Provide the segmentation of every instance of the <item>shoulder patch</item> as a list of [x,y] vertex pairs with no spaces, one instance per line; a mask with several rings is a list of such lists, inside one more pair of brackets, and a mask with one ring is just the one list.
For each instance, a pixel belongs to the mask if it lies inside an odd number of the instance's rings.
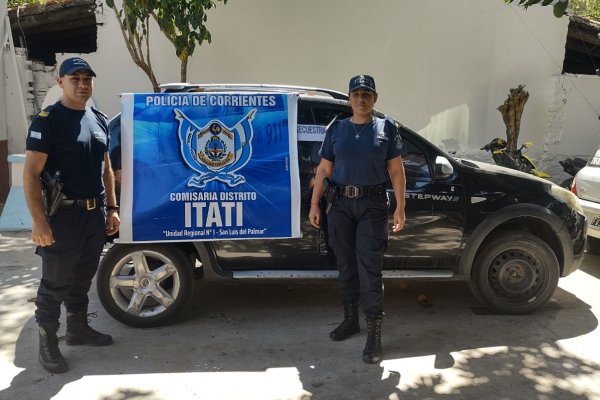
[[49,114],[49,112],[44,110],[45,111],[40,111],[37,115],[41,117],[47,117]]
[[30,138],[41,140],[42,136],[42,133],[38,131],[32,131],[34,130],[30,131]]

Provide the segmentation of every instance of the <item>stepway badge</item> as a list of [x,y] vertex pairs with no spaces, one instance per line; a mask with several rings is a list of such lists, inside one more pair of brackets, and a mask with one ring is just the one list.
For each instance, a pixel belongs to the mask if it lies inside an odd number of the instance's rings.
[[232,188],[247,181],[244,176],[236,173],[248,163],[252,154],[252,147],[253,129],[251,124],[257,109],[252,110],[232,127],[225,126],[221,121],[213,119],[203,126],[199,127],[179,109],[174,109],[175,117],[179,122],[178,135],[180,142],[180,152],[187,166],[200,174],[189,178],[187,185],[191,187],[205,188],[207,182],[215,180],[223,182]]

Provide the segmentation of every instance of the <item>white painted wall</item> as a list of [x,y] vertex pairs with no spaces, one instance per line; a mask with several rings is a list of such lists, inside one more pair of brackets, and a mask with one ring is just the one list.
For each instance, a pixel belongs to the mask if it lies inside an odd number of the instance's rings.
[[[581,76],[565,75],[565,79],[569,82],[567,95],[565,131],[557,151],[560,154],[589,154],[594,152],[593,148],[600,145],[600,77],[583,75]],[[579,140],[580,136],[586,138],[581,143]]]
[[[2,66],[0,70],[0,84],[3,95],[0,96],[0,109],[4,109],[0,114],[5,116],[4,122],[0,124],[0,129],[4,130],[6,136],[8,151],[9,154],[13,153],[24,152],[25,142],[25,136],[27,129],[27,120],[25,110],[25,104],[24,89],[21,84],[22,80],[21,73],[25,73],[23,65],[18,62],[19,58],[15,56],[15,49],[13,45],[11,32],[9,28],[8,17],[5,17],[4,29],[0,34],[0,62]],[[4,140],[4,136],[0,134],[0,140]]]
[[[188,67],[188,80],[192,82],[225,82],[274,83],[319,86],[346,91],[348,78],[359,73],[373,74],[376,79],[380,96],[378,107],[421,133],[436,144],[464,155],[491,161],[491,157],[478,149],[494,137],[504,137],[505,128],[497,108],[505,99],[510,89],[523,82],[530,94],[522,120],[521,141],[535,141],[530,153],[551,170],[558,165],[556,155],[587,155],[598,142],[599,122],[600,77],[570,78],[571,88],[557,89],[566,83],[561,74],[568,23],[568,18],[555,19],[550,8],[531,7],[526,11],[516,7],[509,7],[499,0],[380,0],[368,2],[357,0],[256,0],[232,2],[210,11],[209,25],[214,41],[197,49]],[[112,10],[106,8],[99,31],[98,53],[84,56],[98,73],[94,99],[101,109],[111,116],[119,111],[118,93],[151,90],[149,81],[130,59]],[[179,64],[172,47],[157,31],[152,31],[153,64],[160,83],[179,81]],[[71,54],[58,55],[59,62]]]

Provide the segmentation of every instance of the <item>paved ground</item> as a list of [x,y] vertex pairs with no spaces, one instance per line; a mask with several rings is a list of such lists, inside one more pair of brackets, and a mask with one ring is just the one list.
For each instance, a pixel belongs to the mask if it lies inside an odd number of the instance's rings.
[[[360,361],[365,332],[344,342],[332,343],[327,334],[340,319],[336,285],[332,282],[305,284],[198,284],[193,302],[182,318],[172,326],[150,329],[133,329],[112,320],[99,305],[94,291],[90,310],[99,312],[92,324],[113,335],[116,344],[104,348],[68,347],[61,341],[61,348],[72,370],[59,376],[47,373],[37,363],[37,340],[32,303],[40,273],[39,260],[28,241],[28,233],[0,233],[0,399],[324,399],[537,399],[600,399],[600,330],[597,325],[600,309],[600,257],[588,255],[581,270],[562,281],[551,302],[541,311],[531,316],[507,316],[488,313],[477,304],[466,285],[461,283],[387,283],[383,345],[386,359],[379,365],[367,365]],[[417,301],[419,294],[427,294],[431,304],[427,307]]]

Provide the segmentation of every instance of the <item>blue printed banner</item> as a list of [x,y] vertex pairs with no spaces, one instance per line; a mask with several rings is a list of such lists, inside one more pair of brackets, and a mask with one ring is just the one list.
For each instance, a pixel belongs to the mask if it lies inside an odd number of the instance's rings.
[[297,96],[293,94],[251,93],[162,93],[158,94],[123,94],[122,99],[122,134],[123,176],[121,197],[122,221],[120,238],[121,242],[147,242],[300,237],[300,216],[296,110]]

